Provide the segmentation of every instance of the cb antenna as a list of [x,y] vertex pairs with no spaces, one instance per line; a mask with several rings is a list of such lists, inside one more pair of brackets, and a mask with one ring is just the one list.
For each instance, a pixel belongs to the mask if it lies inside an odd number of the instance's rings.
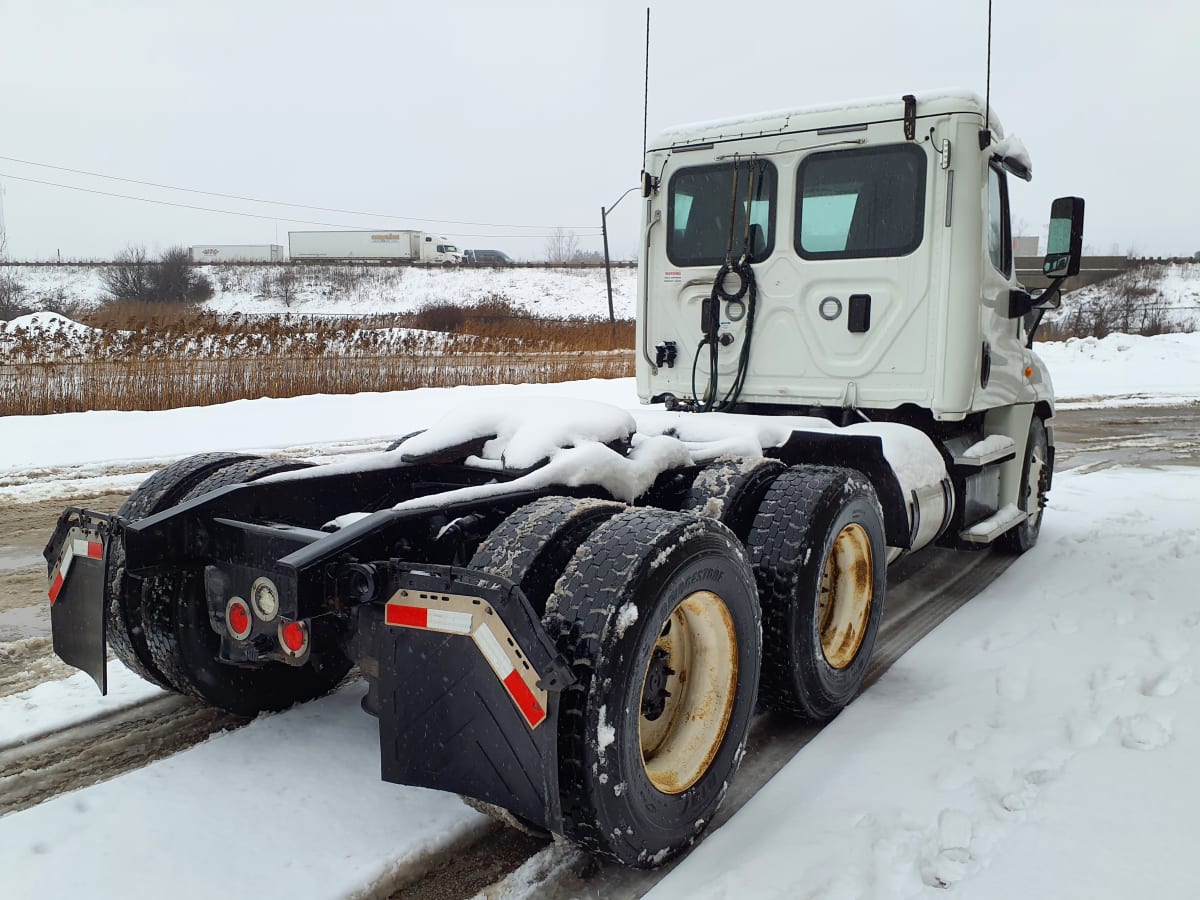
[[643,162],[645,158],[647,147],[648,98],[649,70],[650,42],[650,7],[646,8],[646,35],[645,58],[644,93],[643,116]]
[[985,99],[985,119],[984,126],[979,135],[979,145],[981,150],[985,149],[991,144],[990,117],[990,73],[992,30],[992,0],[988,0],[987,53]]

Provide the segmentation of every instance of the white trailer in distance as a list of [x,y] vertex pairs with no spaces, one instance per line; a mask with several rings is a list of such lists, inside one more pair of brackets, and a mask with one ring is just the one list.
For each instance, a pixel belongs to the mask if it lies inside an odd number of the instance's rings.
[[445,237],[414,230],[345,230],[341,231],[307,231],[289,232],[289,256],[296,261],[347,262],[368,261],[389,262],[399,264],[456,265],[463,263],[463,252]]
[[229,245],[217,244],[193,245],[189,249],[192,263],[203,264],[261,262],[270,263],[281,262],[286,259],[282,246],[275,244],[233,244]]

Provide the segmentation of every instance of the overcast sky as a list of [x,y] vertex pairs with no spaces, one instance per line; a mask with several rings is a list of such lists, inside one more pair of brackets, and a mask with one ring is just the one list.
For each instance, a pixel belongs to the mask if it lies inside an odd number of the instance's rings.
[[[0,0],[0,157],[9,258],[109,257],[129,244],[287,243],[287,231],[333,226],[421,228],[445,234],[461,247],[489,247],[537,259],[556,225],[577,232],[583,249],[599,249],[599,212],[636,182],[641,165],[645,6],[642,2],[338,2],[74,2]],[[1065,0],[996,0],[993,15],[992,101],[1007,129],[1021,136],[1034,161],[1034,181],[1013,185],[1014,220],[1031,234],[1043,230],[1052,197],[1074,193],[1087,198],[1086,244],[1096,253],[1190,254],[1200,250],[1200,168],[1197,164],[1200,8],[1188,1],[1148,0],[1135,4]],[[984,93],[987,0],[807,3],[652,0],[649,132],[684,122],[854,98],[960,86]],[[609,220],[613,255],[629,257],[637,244],[637,195],[623,201]],[[367,213],[380,217],[254,203],[70,173],[30,162],[211,192]],[[18,178],[263,216],[258,218],[182,209],[23,181]]]

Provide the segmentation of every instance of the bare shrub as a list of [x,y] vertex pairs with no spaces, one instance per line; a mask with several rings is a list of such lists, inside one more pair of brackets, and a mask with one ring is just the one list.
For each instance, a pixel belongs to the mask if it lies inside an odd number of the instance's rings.
[[152,299],[153,285],[153,278],[150,270],[152,265],[149,261],[144,247],[130,246],[116,255],[112,264],[104,267],[101,271],[101,279],[110,298],[117,300],[148,301]]
[[157,261],[150,260],[144,247],[130,247],[117,255],[112,265],[102,268],[101,277],[107,293],[112,300],[184,304],[198,303],[213,297],[212,282],[192,264],[188,251],[181,247],[173,247],[163,252]]
[[25,302],[26,290],[22,282],[13,275],[5,273],[0,275],[0,320],[10,320],[33,312],[32,308]]
[[289,267],[284,267],[275,271],[269,270],[262,275],[256,294],[263,299],[279,299],[289,309],[297,297],[297,276],[295,270]]
[[414,327],[429,330],[449,333],[460,332],[466,320],[465,312],[461,306],[447,303],[437,303],[424,305],[414,313],[413,318]]

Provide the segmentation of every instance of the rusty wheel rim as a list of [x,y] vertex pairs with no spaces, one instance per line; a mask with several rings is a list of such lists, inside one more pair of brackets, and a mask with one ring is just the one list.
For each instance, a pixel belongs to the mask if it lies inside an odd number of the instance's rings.
[[666,794],[679,794],[694,785],[708,768],[721,745],[732,712],[738,669],[737,646],[732,618],[722,598],[711,591],[697,591],[687,596],[676,606],[664,624],[643,674],[639,718],[639,740],[644,772],[654,788]]
[[873,602],[874,564],[871,543],[866,529],[855,523],[844,526],[836,537],[825,562],[818,593],[817,624],[822,651],[828,664],[836,669],[844,668],[853,662],[861,648]]

